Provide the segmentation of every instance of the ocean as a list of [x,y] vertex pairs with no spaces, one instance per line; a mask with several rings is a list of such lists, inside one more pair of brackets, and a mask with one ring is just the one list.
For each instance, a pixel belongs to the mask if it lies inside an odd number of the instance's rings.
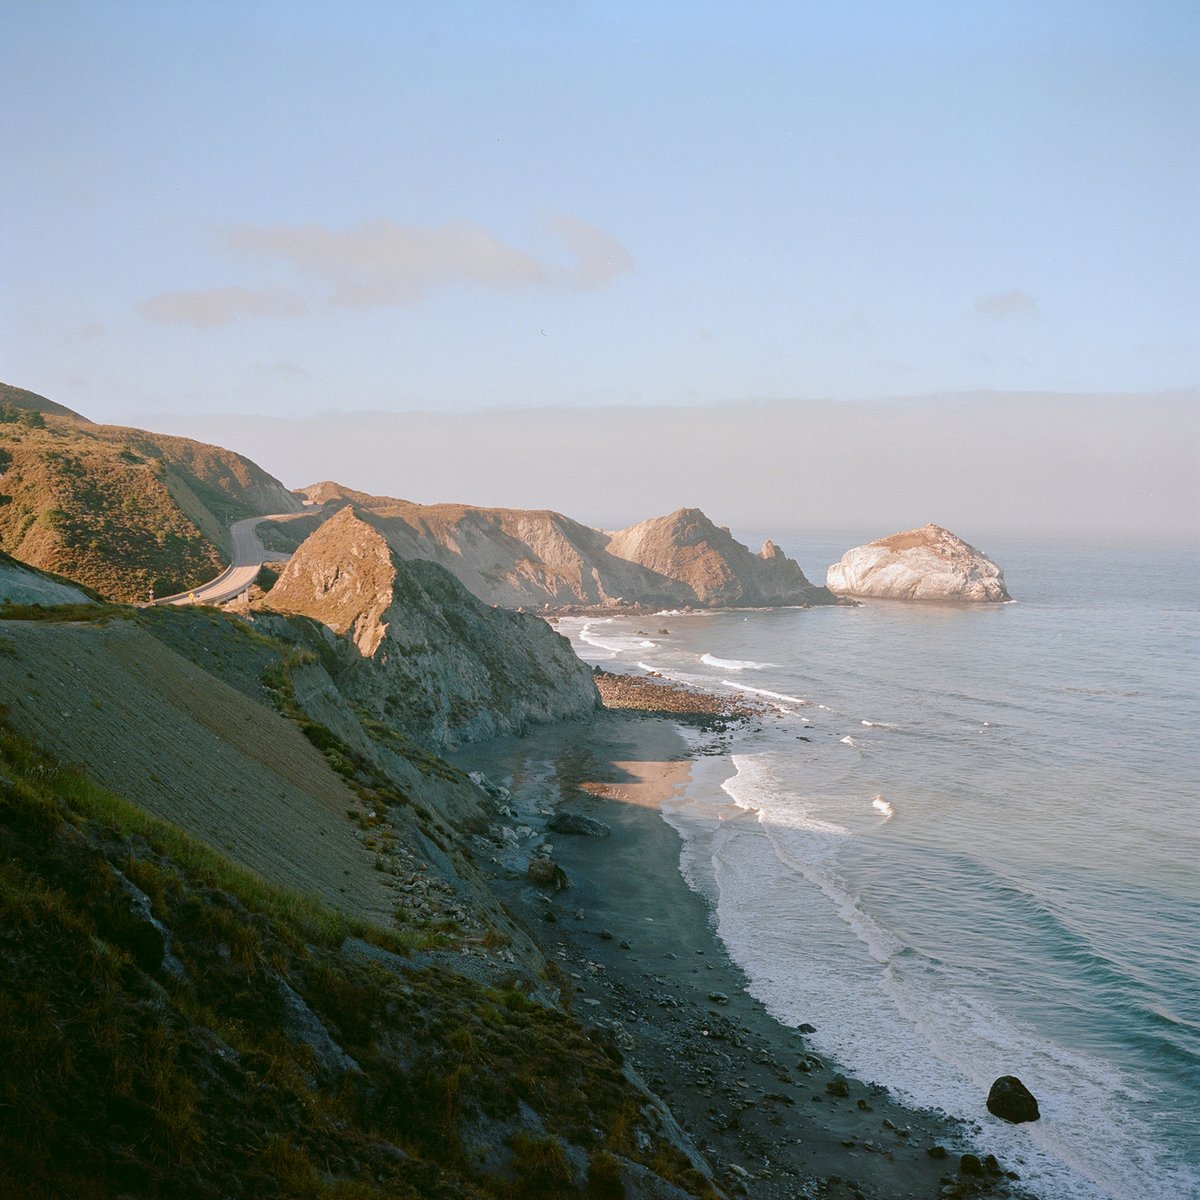
[[[871,602],[857,608],[751,610],[563,620],[559,625],[583,658],[612,670],[648,671],[718,692],[741,692],[768,705],[768,715],[731,735],[721,755],[698,758],[689,790],[665,815],[683,836],[680,869],[709,898],[718,933],[761,1000],[786,1024],[812,1023],[812,1047],[912,1102],[965,1118],[978,1128],[977,1141],[1045,1200],[1200,1198],[1200,558],[1185,549],[988,545],[982,548],[1005,569],[1012,605],[968,607]],[[1012,1127],[988,1114],[983,1103],[993,1079],[1019,1075],[1041,1104],[1041,1121]],[[780,541],[816,581],[852,541],[801,535]]]

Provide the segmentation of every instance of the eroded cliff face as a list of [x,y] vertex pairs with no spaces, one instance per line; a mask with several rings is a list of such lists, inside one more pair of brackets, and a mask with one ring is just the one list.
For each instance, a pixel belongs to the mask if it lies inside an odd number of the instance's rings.
[[762,606],[835,602],[827,589],[810,584],[797,564],[769,542],[757,556],[694,507],[613,533],[592,529],[551,510],[487,509],[461,505],[421,505],[398,499],[369,496],[326,482],[303,490],[311,501],[349,503],[369,518],[402,559],[424,559],[441,564],[484,602],[509,607],[550,608],[636,604],[667,606]]
[[827,587],[836,594],[851,597],[996,603],[1010,600],[1001,569],[977,549],[940,526],[930,524],[920,528],[898,533],[850,550],[827,570]]
[[683,584],[700,605],[711,607],[745,607],[832,603],[834,598],[825,588],[811,584],[795,561],[789,558],[769,539],[757,556],[731,536],[729,529],[717,526],[697,508],[683,508],[669,515],[651,519],[611,535],[607,547],[609,552]]
[[263,603],[276,611],[306,615],[320,621],[345,639],[338,686],[391,726],[438,750],[497,735],[521,733],[529,724],[577,718],[595,711],[599,702],[590,671],[574,654],[568,642],[539,618],[485,605],[436,562],[405,558],[390,545],[374,515],[346,507],[305,540]]

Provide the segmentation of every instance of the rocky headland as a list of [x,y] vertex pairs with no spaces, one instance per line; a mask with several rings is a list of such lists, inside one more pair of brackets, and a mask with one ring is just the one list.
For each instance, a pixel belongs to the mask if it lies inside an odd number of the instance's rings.
[[580,718],[593,713],[600,704],[590,671],[575,655],[568,641],[539,618],[485,605],[438,563],[400,558],[369,514],[347,506],[305,540],[258,608],[311,617],[339,636],[336,645],[337,671],[342,687],[378,719],[438,750],[501,734],[520,734],[532,723]]
[[300,490],[314,504],[349,505],[372,521],[400,557],[439,562],[485,603],[545,611],[586,608],[772,606],[836,603],[836,598],[824,588],[810,583],[797,563],[768,541],[756,555],[697,509],[688,507],[614,533],[593,529],[553,511],[483,508],[460,505],[423,505],[386,497],[373,497],[329,482]]
[[939,525],[931,524],[892,535],[852,549],[828,569],[826,585],[835,595],[853,598],[994,603],[1009,601],[1002,570],[980,551]]

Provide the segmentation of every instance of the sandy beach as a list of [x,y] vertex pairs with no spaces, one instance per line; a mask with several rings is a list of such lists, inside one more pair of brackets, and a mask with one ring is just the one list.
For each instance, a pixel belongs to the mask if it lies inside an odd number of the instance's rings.
[[[809,1050],[803,1032],[779,1024],[746,990],[746,977],[727,957],[713,927],[708,901],[687,885],[679,871],[680,835],[662,816],[662,808],[696,805],[709,819],[755,820],[752,813],[712,804],[729,762],[721,753],[727,733],[712,731],[692,746],[668,719],[607,712],[590,724],[543,728],[527,738],[488,743],[456,757],[460,764],[510,788],[518,821],[534,833],[496,863],[495,888],[563,971],[571,1008],[582,1020],[609,1029],[631,1067],[667,1104],[713,1168],[715,1181],[727,1192],[770,1200],[801,1197],[887,1198],[1017,1194],[1018,1186],[967,1140],[971,1131],[937,1113],[915,1111],[894,1101],[882,1088],[853,1079]],[[522,871],[530,852],[547,842],[571,884],[556,893],[532,886]],[[559,809],[604,822],[609,836],[578,836],[545,831],[550,815]],[[959,1169],[963,1151],[974,1151],[985,1160],[978,1177]]]

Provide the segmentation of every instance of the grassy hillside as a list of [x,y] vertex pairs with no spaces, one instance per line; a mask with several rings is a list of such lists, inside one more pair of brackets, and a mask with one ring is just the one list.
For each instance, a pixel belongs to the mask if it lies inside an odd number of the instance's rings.
[[[76,770],[62,769],[9,729],[0,727],[0,1107],[0,1193],[30,1200],[153,1197],[421,1198],[622,1196],[648,1169],[701,1196],[708,1187],[663,1136],[654,1107],[622,1075],[619,1052],[597,1031],[586,1031],[568,1014],[535,1004],[516,987],[493,987],[405,958],[395,937],[267,884],[173,827],[108,793]],[[629,1195],[678,1195],[659,1180],[653,1192],[635,1186]]]
[[185,439],[93,424],[46,400],[40,409],[23,404],[21,389],[6,388],[0,400],[0,548],[22,561],[89,586],[111,599],[129,602],[180,591],[208,580],[223,569],[228,524],[244,516],[299,509],[299,502],[279,482],[238,454]]
[[0,414],[9,409],[46,414],[52,414],[69,418],[81,423],[89,423],[86,418],[70,409],[34,392],[0,382]]

